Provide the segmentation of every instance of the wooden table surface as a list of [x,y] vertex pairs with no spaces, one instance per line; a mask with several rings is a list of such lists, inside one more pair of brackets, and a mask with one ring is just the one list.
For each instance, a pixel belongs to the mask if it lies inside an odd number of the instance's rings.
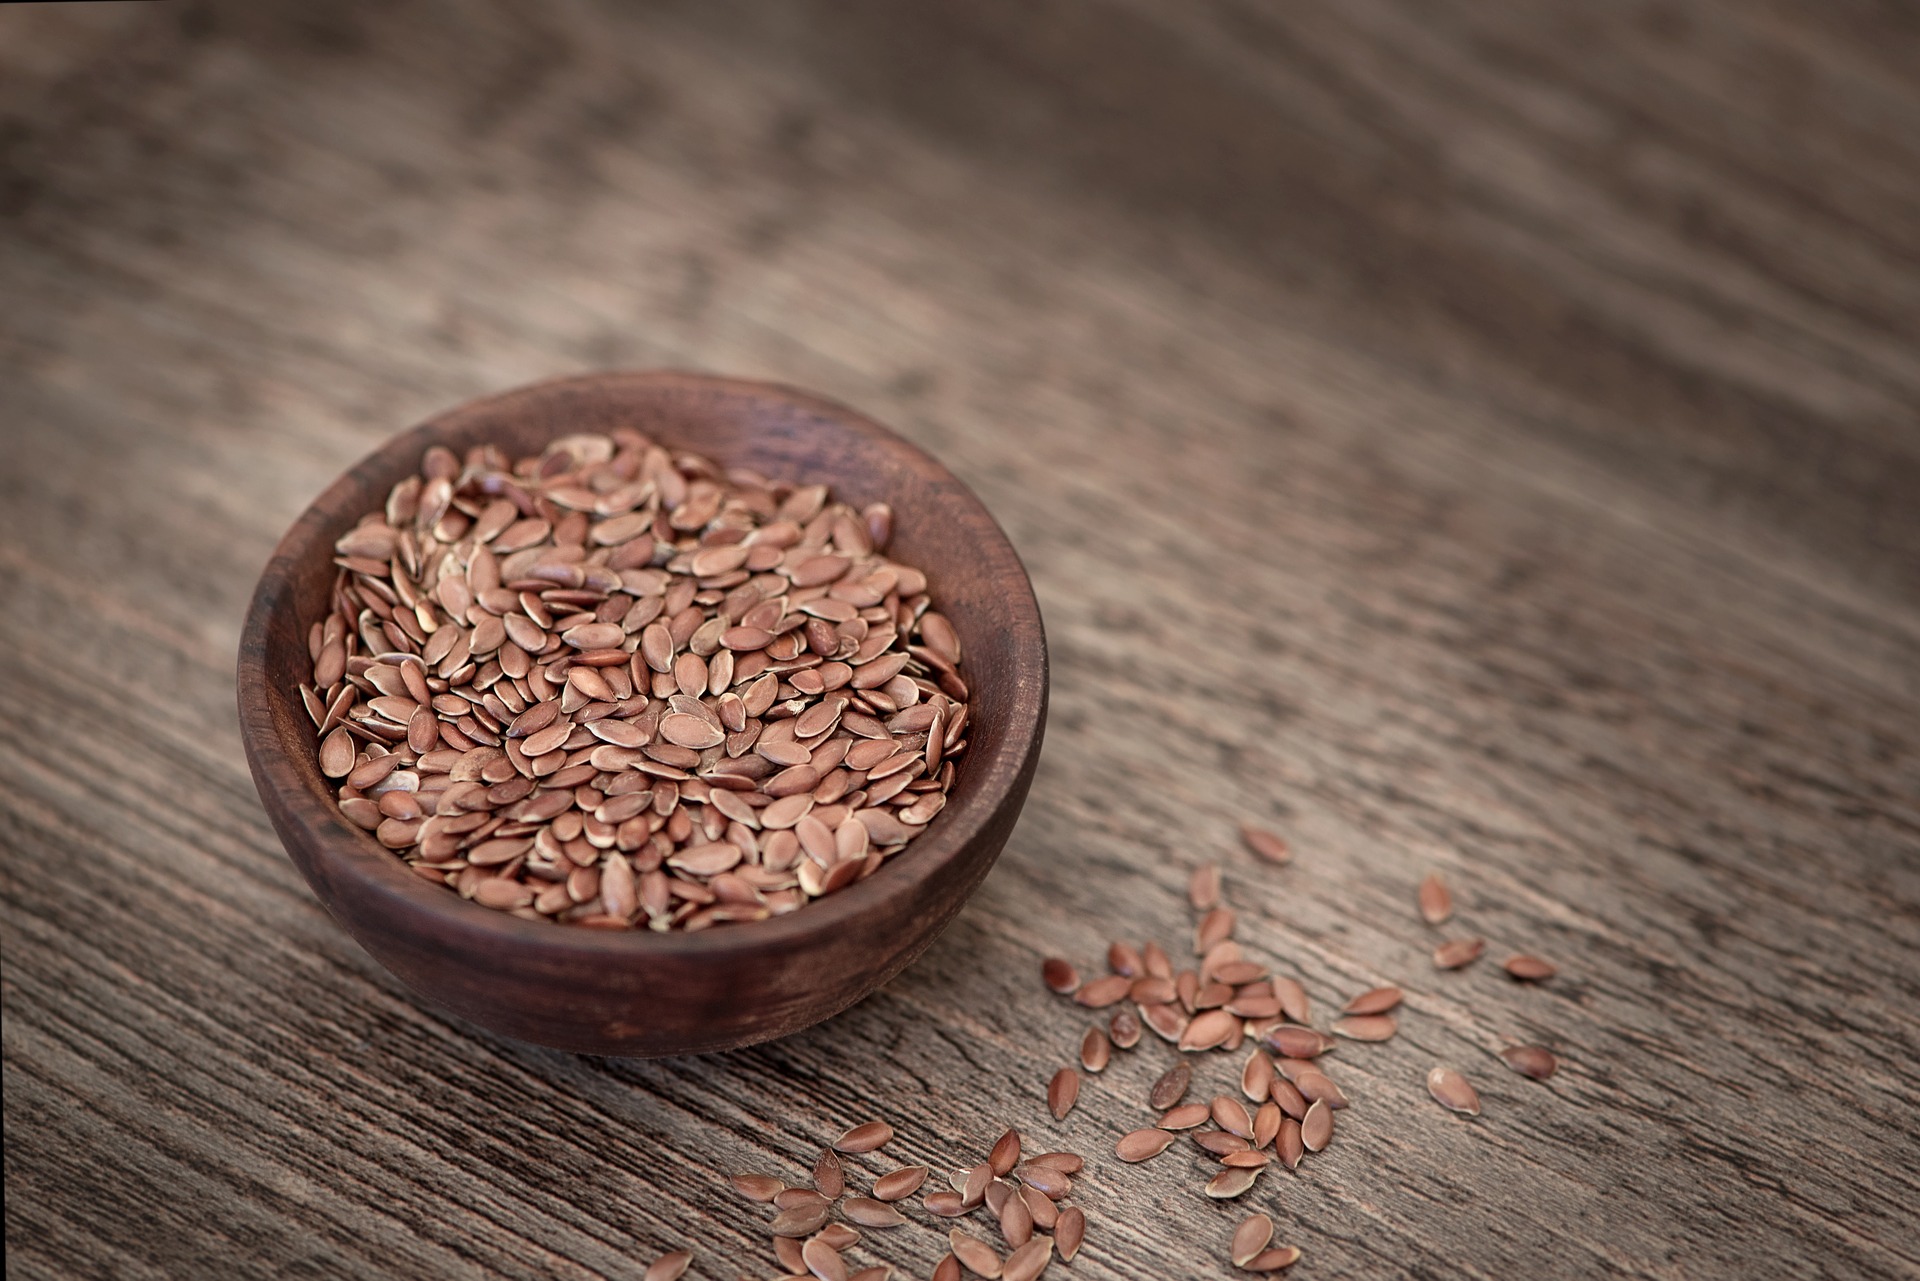
[[[963,1165],[1008,1125],[1089,1155],[1086,1251],[1050,1276],[1227,1276],[1226,1237],[1252,1207],[1272,1213],[1304,1276],[1913,1277],[1920,1258],[1920,28],[1899,4],[1346,3],[940,0],[923,3],[179,3],[0,8],[0,848],[4,848],[5,1174],[10,1277],[637,1276],[659,1251],[689,1245],[698,1277],[772,1276],[762,1208],[723,1190],[726,1171],[802,1176],[826,1138],[874,1116],[899,1128],[888,1158]],[[851,1012],[786,1042],[696,1060],[596,1061],[500,1041],[422,1006],[330,923],[275,844],[239,756],[231,673],[243,604],[277,534],[336,473],[391,432],[464,398],[556,373],[603,367],[694,367],[799,383],[874,413],[948,462],[995,510],[1033,571],[1056,673],[1047,750],[1020,828],[980,895],[922,962]],[[1231,1204],[1207,1201],[1192,1144],[1138,1167],[1110,1155],[1174,1051],[1149,1037],[1052,1122],[1041,1095],[1093,1018],[1040,987],[1045,953],[1097,968],[1109,938],[1184,940],[1188,868],[1219,859],[1248,949],[1305,982],[1321,1013],[1376,982],[1408,988],[1399,1037],[1330,1059],[1353,1100],[1330,1150]],[[945,1243],[915,1202],[914,1222],[852,1251],[925,1276]],[[1486,1101],[1477,1122],[1442,1113],[1422,1087],[1436,1061],[1466,1070]],[[1298,850],[1287,869],[1253,865],[1232,839],[1241,818],[1273,823]],[[1456,887],[1458,922],[1435,932],[1413,914],[1414,885],[1436,868]],[[1517,1039],[1553,1046],[1564,1067],[1536,1085],[1492,1057]],[[1441,976],[1427,954],[1444,932],[1487,936],[1489,959]],[[1559,979],[1522,988],[1493,963],[1517,948],[1557,961]],[[1239,1060],[1210,1055],[1196,1090],[1228,1089]]]

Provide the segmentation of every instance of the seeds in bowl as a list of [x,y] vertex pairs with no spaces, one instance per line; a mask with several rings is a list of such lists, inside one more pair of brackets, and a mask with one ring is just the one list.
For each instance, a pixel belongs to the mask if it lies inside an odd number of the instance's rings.
[[318,727],[320,772],[337,786],[341,812],[424,877],[484,906],[519,916],[596,927],[694,930],[788,913],[874,873],[940,814],[967,746],[969,699],[955,627],[932,606],[925,574],[885,555],[894,519],[884,502],[856,511],[820,485],[795,485],[664,448],[632,429],[557,438],[541,453],[514,461],[495,446],[426,450],[420,473],[395,485],[385,505],[338,540],[329,615],[309,629],[313,679],[299,694]]

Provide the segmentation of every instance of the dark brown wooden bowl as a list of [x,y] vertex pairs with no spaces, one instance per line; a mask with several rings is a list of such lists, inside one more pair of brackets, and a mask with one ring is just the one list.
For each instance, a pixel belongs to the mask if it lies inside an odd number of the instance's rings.
[[[586,1054],[656,1056],[726,1049],[787,1035],[840,1012],[898,973],[928,947],[988,873],[1015,823],[1037,765],[1047,704],[1048,662],[1040,613],[1025,570],[1004,534],[977,498],[938,462],[870,419],[841,406],[784,387],[679,373],[607,373],[551,381],[471,402],[398,436],[351,469],[304,512],[276,549],[251,602],[237,663],[242,739],[260,796],[289,855],[336,921],[424,999],[503,1036]],[[325,612],[333,544],[438,442],[457,451],[489,441],[520,457],[560,434],[634,426],[667,444],[787,480],[830,483],[836,496],[857,505],[884,499],[896,512],[892,552],[927,573],[934,597],[960,634],[971,692],[970,743],[946,807],[923,834],[869,878],[786,916],[695,933],[611,932],[522,919],[482,908],[423,880],[341,815],[318,769],[316,734],[295,689],[310,676],[306,629]]]

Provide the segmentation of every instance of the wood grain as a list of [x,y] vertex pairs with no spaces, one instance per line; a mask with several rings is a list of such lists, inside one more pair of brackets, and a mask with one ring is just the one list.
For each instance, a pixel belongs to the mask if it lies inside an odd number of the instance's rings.
[[[800,1176],[842,1126],[883,1115],[902,1132],[886,1156],[947,1166],[978,1156],[1008,1122],[1093,1156],[1080,1276],[1220,1275],[1233,1222],[1255,1203],[1307,1254],[1296,1276],[1911,1276],[1920,1271],[1920,756],[1920,80],[1920,30],[1900,5],[1358,3],[1310,8],[1113,0],[503,5],[333,3],[0,6],[0,741],[7,1248],[20,1276],[629,1276],[684,1242],[700,1276],[771,1275],[760,1210],[720,1189],[733,1168]],[[582,1059],[497,1040],[425,1010],[331,924],[279,850],[245,773],[232,710],[231,659],[248,591],[280,531],[343,467],[399,427],[475,394],[570,370],[668,364],[811,386],[901,428],[979,491],[1034,571],[1055,658],[1049,743],[1023,821],[975,902],[919,963],[868,1001],[805,1035],[737,1054],[648,1062]],[[1187,869],[1220,857],[1248,944],[1304,979],[1320,1006],[1387,980],[1411,993],[1395,1041],[1337,1052],[1350,1108],[1329,1151],[1229,1208],[1203,1200],[1186,1146],[1140,1168],[1106,1158],[1171,1052],[1150,1042],[1089,1083],[1065,1124],[1040,1099],[1089,1019],[1040,989],[1038,958],[1056,949],[1091,967],[1112,935],[1183,939]],[[1455,885],[1459,928],[1554,960],[1559,979],[1521,988],[1487,962],[1436,976],[1412,892],[1433,867]],[[1241,817],[1274,822],[1300,853],[1290,869],[1258,868],[1233,848]],[[1424,1096],[1435,1061],[1471,1075],[1486,1115],[1465,1123]],[[1492,1057],[1515,1038],[1551,1044],[1566,1066],[1543,1086]],[[941,1239],[923,1225],[886,1236],[886,1257],[924,1276]]]

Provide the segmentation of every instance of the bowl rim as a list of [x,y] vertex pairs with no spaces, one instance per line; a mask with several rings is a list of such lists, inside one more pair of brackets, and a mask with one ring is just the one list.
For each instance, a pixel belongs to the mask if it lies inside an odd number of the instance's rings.
[[[383,916],[426,915],[439,939],[480,948],[510,946],[523,957],[678,958],[759,953],[788,957],[795,942],[854,923],[918,892],[940,869],[963,855],[1018,784],[1041,743],[1048,698],[1048,656],[1040,610],[1029,576],[1003,529],[973,491],[933,456],[870,417],[837,402],[781,383],[676,370],[595,372],[548,378],[462,402],[398,433],[354,463],[308,504],[276,545],[251,596],[242,628],[236,675],[242,742],[259,791],[272,789],[291,832],[283,833],[283,846],[302,845],[333,876],[348,875],[381,905]],[[867,878],[785,915],[698,931],[610,930],[529,920],[482,907],[412,873],[399,858],[341,815],[310,756],[282,738],[275,715],[297,724],[312,724],[294,691],[273,689],[266,680],[270,622],[280,610],[292,610],[294,572],[308,557],[332,554],[333,542],[401,477],[417,469],[424,449],[479,418],[516,412],[543,399],[586,391],[670,401],[675,392],[735,397],[807,412],[923,465],[978,526],[972,551],[997,584],[1015,642],[1007,724],[989,750],[965,763],[976,779],[968,797],[948,805],[927,830]],[[269,767],[276,762],[304,776],[304,787],[284,788]],[[697,448],[662,434],[663,444],[695,452]],[[314,885],[316,897],[334,914],[334,903]],[[363,504],[355,495],[373,489]]]

